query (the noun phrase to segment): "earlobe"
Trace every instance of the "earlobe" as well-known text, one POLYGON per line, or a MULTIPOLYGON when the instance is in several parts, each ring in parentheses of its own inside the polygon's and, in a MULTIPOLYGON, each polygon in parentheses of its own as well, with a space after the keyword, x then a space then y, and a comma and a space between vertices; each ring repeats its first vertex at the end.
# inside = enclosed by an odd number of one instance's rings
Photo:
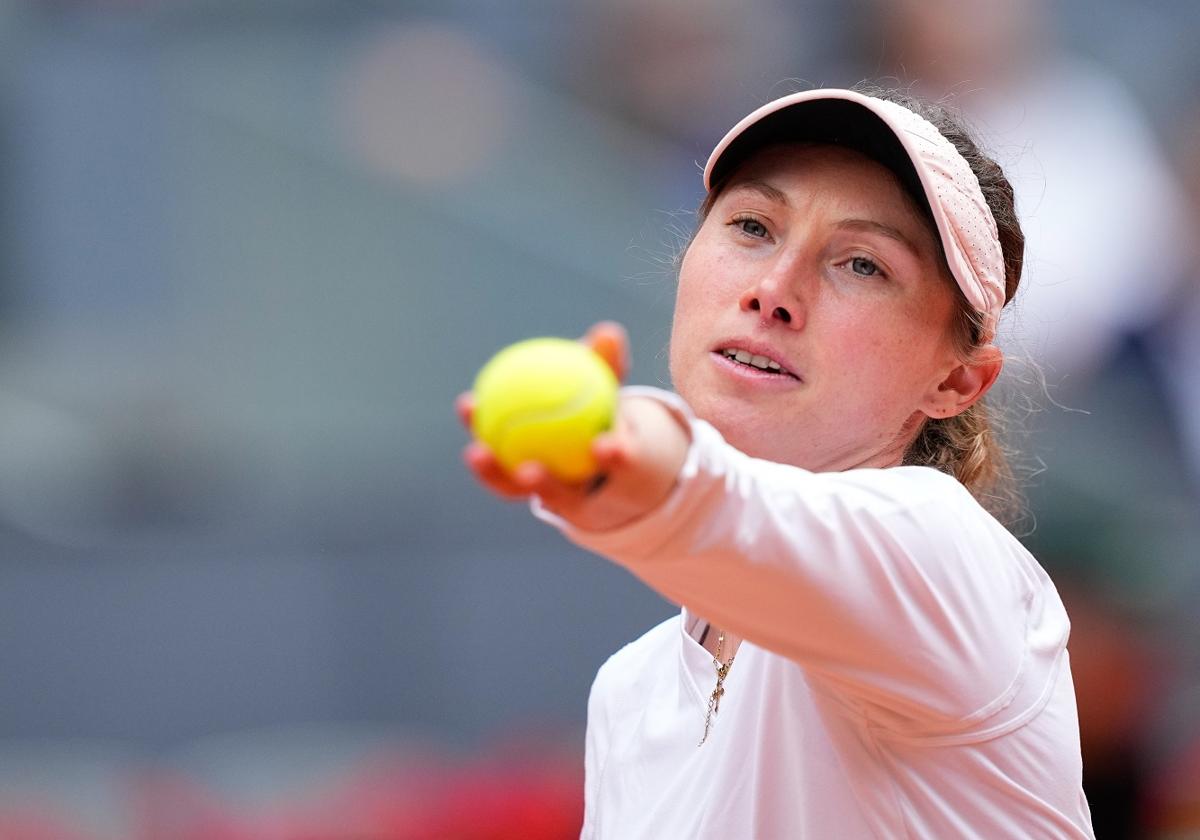
POLYGON ((942 418, 954 416, 964 411, 984 396, 994 384, 1000 373, 1003 365, 1003 353, 991 343, 977 349, 970 361, 958 364, 942 379, 928 396, 922 409, 927 416, 934 418, 942 418))

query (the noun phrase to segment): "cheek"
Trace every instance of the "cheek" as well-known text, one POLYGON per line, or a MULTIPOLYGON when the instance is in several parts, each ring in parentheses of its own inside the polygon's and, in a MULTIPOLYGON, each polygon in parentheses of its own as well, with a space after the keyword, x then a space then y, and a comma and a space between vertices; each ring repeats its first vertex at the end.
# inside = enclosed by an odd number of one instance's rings
POLYGON ((822 331, 822 341, 815 342, 832 368, 843 372, 843 385, 859 390, 874 401, 907 405, 917 391, 923 390, 933 368, 933 343, 925 332, 898 312, 886 311, 882 313, 873 307, 862 309, 852 307, 838 313, 836 319, 822 331))
POLYGON ((712 326, 720 316, 732 306, 736 307, 736 295, 731 299, 730 272, 726 263, 707 240, 701 231, 682 258, 678 276, 669 350, 669 365, 673 383, 681 392, 687 389, 690 375, 696 371, 695 359, 712 337, 712 326))
POLYGON ((720 269, 719 262, 701 240, 697 239, 688 250, 681 261, 676 293, 673 322, 673 336, 685 337, 716 308, 720 306, 724 296, 718 286, 719 280, 724 274, 720 269))
POLYGON ((693 291, 694 279, 692 248, 683 256, 676 281, 676 292, 671 327, 671 334, 668 349, 670 374, 677 388, 681 371, 678 361, 682 354, 683 348, 689 339, 690 325, 695 319, 692 311, 697 297, 693 291))
POLYGON ((723 310, 736 305, 745 283, 746 276, 752 269, 736 249, 725 246, 714 240, 716 235, 706 230, 702 230, 683 257, 680 265, 676 301, 676 314, 687 314, 723 310))

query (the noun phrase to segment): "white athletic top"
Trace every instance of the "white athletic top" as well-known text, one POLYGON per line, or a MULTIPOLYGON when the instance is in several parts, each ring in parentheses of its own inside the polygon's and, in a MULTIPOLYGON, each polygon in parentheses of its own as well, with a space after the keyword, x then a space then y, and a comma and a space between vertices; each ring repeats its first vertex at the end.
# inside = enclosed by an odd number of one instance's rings
POLYGON ((613 655, 598 671, 588 702, 584 838, 613 840, 935 838, 1093 838, 1089 809, 1083 794, 1076 705, 1067 653, 1068 619, 1051 580, 1029 553, 952 478, 929 468, 903 467, 820 474, 747 456, 729 445, 675 396, 655 389, 628 389, 664 402, 690 425, 692 442, 677 486, 659 508, 629 525, 606 532, 583 532, 534 504, 534 511, 580 545, 612 559, 684 609, 613 655), (716 674, 712 658, 697 641, 707 620, 742 637, 708 741, 698 747, 716 674))

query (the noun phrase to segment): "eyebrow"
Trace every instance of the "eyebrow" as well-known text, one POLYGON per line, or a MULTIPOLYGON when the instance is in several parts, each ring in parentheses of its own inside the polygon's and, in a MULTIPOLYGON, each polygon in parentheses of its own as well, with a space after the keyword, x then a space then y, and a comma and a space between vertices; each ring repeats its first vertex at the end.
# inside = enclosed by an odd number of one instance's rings
POLYGON ((790 203, 786 194, 765 181, 757 179, 749 179, 737 183, 730 189, 748 189, 752 191, 757 192, 769 200, 782 205, 790 207, 790 203))
POLYGON ((835 227, 841 229, 862 231, 878 234, 896 241, 903 245, 915 255, 920 256, 921 252, 912 241, 897 228, 877 221, 866 219, 845 219, 836 223, 835 227))
MULTIPOLYGON (((921 257, 921 250, 897 228, 874 220, 866 219, 852 218, 839 221, 835 226, 841 229, 863 231, 884 236, 898 242, 916 256, 921 257)), ((759 193, 769 200, 787 207, 791 206, 786 194, 766 181, 758 179, 746 179, 731 186, 729 190, 746 189, 759 193)))

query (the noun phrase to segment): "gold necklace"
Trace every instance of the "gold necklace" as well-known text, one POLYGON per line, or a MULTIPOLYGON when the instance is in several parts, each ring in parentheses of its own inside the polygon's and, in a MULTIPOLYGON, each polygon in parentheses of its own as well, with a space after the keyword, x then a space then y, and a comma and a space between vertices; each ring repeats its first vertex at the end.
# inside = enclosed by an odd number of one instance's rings
POLYGON ((732 656, 728 663, 722 663, 720 659, 725 635, 723 630, 719 632, 717 648, 713 661, 717 674, 716 684, 708 702, 704 733, 698 745, 702 745, 706 740, 710 730, 713 716, 719 709, 720 698, 724 693, 723 683, 732 665, 736 655, 732 656))

